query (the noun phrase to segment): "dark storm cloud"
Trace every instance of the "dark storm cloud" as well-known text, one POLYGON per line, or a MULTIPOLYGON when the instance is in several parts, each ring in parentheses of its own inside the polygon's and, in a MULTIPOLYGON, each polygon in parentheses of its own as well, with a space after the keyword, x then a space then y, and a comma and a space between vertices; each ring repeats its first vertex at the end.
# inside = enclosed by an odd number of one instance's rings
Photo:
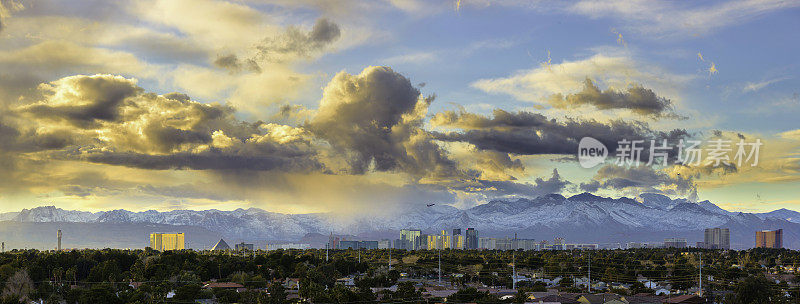
POLYGON ((476 114, 450 111, 437 114, 433 119, 433 124, 438 126, 460 128, 464 131, 442 132, 433 132, 434 137, 439 140, 448 141, 468 142, 483 150, 491 150, 523 155, 550 154, 576 154, 580 139, 588 136, 600 141, 613 152, 617 150, 618 142, 624 139, 633 140, 655 140, 659 143, 666 138, 671 144, 689 135, 685 130, 677 129, 667 132, 651 130, 644 122, 627 122, 619 120, 603 123, 591 120, 579 120, 569 119, 562 121, 552 119, 540 114, 521 111, 513 114, 496 108, 491 118, 476 114))
POLYGON ((168 152, 178 148, 182 145, 187 144, 203 144, 211 142, 212 138, 211 134, 207 132, 180 129, 168 126, 160 125, 156 123, 149 126, 144 130, 144 133, 148 138, 153 146, 157 147, 164 152, 168 152))
POLYGON ((348 159, 352 172, 359 174, 366 172, 370 165, 374 165, 374 170, 383 171, 398 169, 414 174, 425 174, 433 172, 440 174, 455 174, 455 163, 446 157, 442 148, 438 146, 422 128, 423 119, 432 98, 422 98, 419 90, 412 85, 409 79, 387 67, 368 67, 358 75, 352 75, 342 72, 336 75, 325 89, 317 115, 305 126, 316 136, 326 140, 336 149, 343 153, 352 155, 348 159))
POLYGON ((649 166, 629 167, 613 165, 606 165, 601 168, 590 182, 581 184, 579 189, 589 192, 595 192, 602 188, 634 194, 649 192, 654 192, 675 195, 680 195, 696 197, 697 187, 692 177, 678 175, 672 176, 662 171, 656 170, 649 166))
POLYGON ((556 169, 554 169, 551 177, 547 178, 537 177, 533 183, 520 182, 507 180, 476 180, 473 182, 452 187, 453 188, 461 191, 481 193, 491 198, 511 196, 516 196, 535 197, 555 193, 561 193, 566 187, 572 183, 562 178, 556 169))
POLYGON ((21 152, 51 150, 48 155, 58 159, 77 160, 148 169, 249 170, 309 171, 322 170, 323 166, 316 160, 316 150, 304 130, 287 126, 257 122, 252 123, 238 120, 235 116, 235 109, 227 105, 197 103, 182 93, 170 93, 162 96, 146 92, 135 84, 134 80, 109 75, 79 76, 65 77, 46 86, 45 98, 37 103, 16 108, 14 112, 17 125, 10 124, 0 117, 0 141, 4 148, 21 152), (63 128, 64 121, 82 128, 63 128))
POLYGON ((20 130, 15 126, 8 122, 4 121, 4 117, 0 116, 0 150, 11 151, 18 153, 33 152, 45 150, 61 149, 75 142, 73 134, 67 130, 62 129, 43 131, 45 130, 28 129, 20 130))
POLYGON ((577 108, 582 106, 589 105, 601 110, 618 109, 627 109, 637 114, 658 117, 666 117, 679 118, 674 112, 674 108, 672 102, 668 99, 659 96, 650 89, 645 88, 640 85, 632 85, 624 91, 619 91, 611 89, 603 91, 598 88, 588 77, 585 81, 584 89, 580 92, 573 94, 564 95, 560 94, 555 94, 548 99, 548 103, 557 108, 564 109, 568 109, 577 108))
POLYGON ((69 82, 74 91, 67 96, 58 96, 54 98, 63 98, 65 102, 41 103, 27 106, 26 111, 38 117, 55 120, 62 120, 81 128, 92 128, 97 126, 100 121, 112 122, 118 120, 120 107, 125 99, 136 95, 144 91, 123 77, 107 77, 100 75, 94 76, 74 76, 65 78, 59 81, 69 82))

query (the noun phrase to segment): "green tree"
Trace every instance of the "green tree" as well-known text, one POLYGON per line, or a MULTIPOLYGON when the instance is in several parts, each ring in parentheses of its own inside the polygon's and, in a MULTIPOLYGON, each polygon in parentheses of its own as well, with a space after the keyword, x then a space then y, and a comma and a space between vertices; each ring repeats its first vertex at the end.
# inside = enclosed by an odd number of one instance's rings
POLYGON ((26 270, 19 270, 12 275, 7 281, 2 293, 2 297, 4 301, 16 301, 20 303, 24 303, 31 299, 28 298, 34 288, 33 283, 26 270))
POLYGON ((175 291, 175 296, 174 294, 173 300, 178 301, 182 301, 191 302, 195 300, 200 293, 201 287, 197 284, 188 284, 183 286, 178 287, 175 291))
POLYGON ((287 302, 287 296, 284 288, 282 284, 278 283, 274 283, 269 286, 268 291, 270 295, 269 300, 269 304, 283 304, 287 302))
POLYGON ((79 299, 79 304, 91 304, 104 303, 111 304, 122 303, 122 301, 115 295, 114 291, 110 286, 100 285, 96 285, 87 291, 82 293, 79 299))
POLYGON ((768 304, 777 302, 780 298, 773 290, 770 281, 763 277, 759 276, 752 276, 747 278, 736 286, 734 294, 733 304, 768 304))

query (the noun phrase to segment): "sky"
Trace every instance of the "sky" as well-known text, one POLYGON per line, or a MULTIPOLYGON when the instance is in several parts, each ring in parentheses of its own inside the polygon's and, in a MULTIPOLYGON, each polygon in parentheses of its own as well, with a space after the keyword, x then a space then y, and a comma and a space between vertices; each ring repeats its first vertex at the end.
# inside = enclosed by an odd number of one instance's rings
POLYGON ((800 210, 800 59, 800 1, 600 1, 382 0, 368 1, 252 0, 36 1, 0 0, 0 212, 46 205, 89 211, 259 208, 285 213, 392 211, 416 204, 439 203, 466 209, 496 199, 530 198, 555 193, 567 196, 585 192, 614 197, 654 193, 696 201, 709 200, 731 211, 763 212, 783 208, 800 210), (607 148, 607 158, 594 167, 583 168, 577 152, 583 137, 591 137, 607 148), (644 141, 640 162, 623 161, 633 148, 624 142, 644 141), (700 155, 696 162, 686 158, 692 142, 700 155), (660 155, 650 140, 673 147, 660 155))

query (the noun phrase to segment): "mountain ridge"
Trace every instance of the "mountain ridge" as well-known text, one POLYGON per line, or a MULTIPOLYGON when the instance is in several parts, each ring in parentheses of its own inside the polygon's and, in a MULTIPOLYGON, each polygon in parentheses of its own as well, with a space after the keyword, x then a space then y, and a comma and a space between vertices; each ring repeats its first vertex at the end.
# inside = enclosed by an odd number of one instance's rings
POLYGON ((785 245, 800 247, 800 239, 794 240, 793 236, 800 236, 800 212, 782 209, 766 213, 747 213, 727 211, 708 201, 695 203, 684 199, 672 199, 662 194, 646 193, 633 199, 628 197, 612 198, 583 193, 568 197, 556 193, 535 198, 497 199, 464 210, 446 205, 427 206, 423 204, 411 204, 398 213, 389 215, 366 215, 343 218, 330 213, 288 214, 272 212, 257 208, 226 210, 176 210, 163 212, 152 210, 137 212, 120 209, 97 212, 76 211, 47 206, 25 209, 15 214, 0 214, 0 218, 18 222, 54 222, 132 224, 153 224, 183 226, 197 226, 233 239, 274 240, 298 240, 309 234, 345 234, 379 236, 394 239, 399 229, 420 229, 429 233, 456 228, 472 227, 480 231, 482 236, 500 236, 518 232, 521 237, 548 239, 558 236, 576 242, 596 242, 653 241, 658 235, 665 234, 701 242, 703 228, 734 226, 743 231, 732 231, 732 244, 743 248, 752 245, 752 231, 774 227, 787 229, 785 245))

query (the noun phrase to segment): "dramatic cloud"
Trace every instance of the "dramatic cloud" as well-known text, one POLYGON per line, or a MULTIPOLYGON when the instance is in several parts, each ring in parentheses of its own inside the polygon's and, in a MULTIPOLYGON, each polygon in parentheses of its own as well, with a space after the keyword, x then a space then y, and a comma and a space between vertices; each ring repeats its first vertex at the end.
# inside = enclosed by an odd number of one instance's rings
POLYGON ((352 154, 347 160, 353 173, 363 173, 372 165, 375 170, 382 171, 398 169, 416 174, 425 175, 431 172, 449 175, 453 174, 455 164, 445 156, 445 152, 433 142, 427 132, 421 129, 422 121, 433 98, 424 98, 418 89, 413 86, 409 79, 387 67, 368 67, 356 76, 343 72, 338 73, 325 88, 318 112, 307 126, 317 136, 324 139, 341 152, 352 154))
POLYGON ((581 184, 579 189, 589 192, 595 192, 602 188, 607 189, 615 190, 635 196, 640 193, 655 192, 673 195, 687 196, 693 199, 697 198, 697 187, 692 178, 688 176, 675 175, 674 176, 662 171, 656 170, 648 166, 629 167, 613 165, 606 165, 600 169, 590 182, 581 184))
POLYGON ((90 128, 97 127, 101 121, 112 122, 118 122, 120 117, 119 111, 125 99, 141 93, 142 89, 136 86, 135 82, 118 76, 112 77, 98 75, 94 76, 71 76, 51 83, 51 87, 46 87, 48 98, 47 102, 39 103, 24 107, 24 110, 33 114, 38 117, 55 120, 63 120, 75 126, 83 128, 90 128))
POLYGON ((501 197, 535 197, 555 193, 561 193, 571 183, 560 176, 557 169, 554 169, 551 177, 546 179, 538 176, 533 183, 521 182, 502 180, 486 180, 480 179, 454 186, 451 188, 471 194, 477 194, 485 199, 489 199, 501 197))
POLYGON ((673 111, 672 102, 668 99, 658 96, 651 90, 638 85, 629 86, 626 91, 619 91, 612 89, 601 91, 588 77, 585 81, 585 86, 583 90, 577 93, 564 95, 560 94, 555 94, 548 99, 548 103, 553 106, 560 109, 569 109, 576 108, 587 105, 592 106, 600 110, 619 109, 628 109, 637 114, 655 117, 678 117, 673 111))
POLYGON ((45 100, 17 108, 16 114, 33 119, 20 125, 27 130, 53 130, 62 137, 63 141, 47 140, 52 134, 37 134, 38 145, 60 149, 49 154, 56 159, 79 160, 149 169, 279 170, 286 171, 320 170, 323 166, 315 161, 315 152, 305 131, 294 127, 258 122, 252 123, 236 120, 234 108, 217 104, 204 104, 193 101, 184 94, 172 93, 161 96, 146 92, 136 85, 136 80, 110 75, 78 76, 64 77, 43 87, 45 100), (65 129, 59 127, 62 121, 79 128, 65 129))
POLYGON ((435 126, 463 129, 463 131, 433 132, 436 139, 446 141, 458 141, 471 143, 480 149, 525 155, 546 154, 562 154, 575 155, 581 138, 592 137, 603 143, 612 152, 616 151, 619 140, 654 140, 658 143, 665 139, 672 143, 689 136, 685 130, 677 129, 667 132, 651 130, 645 123, 617 121, 602 123, 590 120, 579 120, 567 119, 563 121, 549 118, 541 114, 526 112, 511 113, 497 108, 491 117, 465 112, 448 111, 436 114, 430 122, 435 126))

